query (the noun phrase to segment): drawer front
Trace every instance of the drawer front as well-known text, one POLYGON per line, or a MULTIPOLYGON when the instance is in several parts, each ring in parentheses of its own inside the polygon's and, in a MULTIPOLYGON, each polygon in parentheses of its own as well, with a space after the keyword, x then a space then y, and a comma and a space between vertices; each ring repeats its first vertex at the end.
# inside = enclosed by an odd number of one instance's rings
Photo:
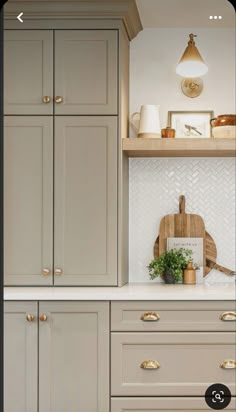
MULTIPOLYGON (((206 403, 204 398, 111 398, 111 412, 160 412, 167 411, 165 412, 183 411, 190 412, 188 411, 197 412, 209 412, 209 408, 206 403)), ((231 403, 223 410, 230 410, 235 411, 236 405, 235 398, 231 398, 231 403)))
POLYGON ((112 302, 111 307, 111 330, 114 331, 200 331, 234 331, 236 327, 236 319, 235 304, 233 301, 227 302, 204 302, 200 301, 192 302, 142 302, 138 301, 134 302, 123 301, 125 302, 112 302))
POLYGON ((235 369, 231 369, 232 363, 223 364, 229 368, 222 368, 221 365, 224 361, 235 360, 235 334, 230 332, 220 333, 112 333, 111 342, 111 396, 204 396, 207 387, 215 382, 222 383, 228 386, 232 394, 235 393, 235 369))

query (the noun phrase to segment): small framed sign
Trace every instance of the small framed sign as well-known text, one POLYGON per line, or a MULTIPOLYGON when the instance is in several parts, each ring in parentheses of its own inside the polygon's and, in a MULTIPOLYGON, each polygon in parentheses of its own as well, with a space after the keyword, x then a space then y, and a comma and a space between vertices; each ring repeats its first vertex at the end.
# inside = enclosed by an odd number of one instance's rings
POLYGON ((175 137, 178 138, 211 138, 211 130, 210 121, 214 116, 214 111, 168 111, 168 126, 176 130, 175 137))

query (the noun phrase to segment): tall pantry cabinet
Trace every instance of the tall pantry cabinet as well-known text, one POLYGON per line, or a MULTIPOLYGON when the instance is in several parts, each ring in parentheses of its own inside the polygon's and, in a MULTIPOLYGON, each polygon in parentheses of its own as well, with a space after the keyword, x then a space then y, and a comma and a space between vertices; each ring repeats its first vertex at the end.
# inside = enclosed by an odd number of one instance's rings
MULTIPOLYGON (((128 116, 128 82, 129 41, 134 35, 128 22, 128 10, 120 12, 120 17, 113 20, 82 19, 72 20, 68 17, 64 2, 59 2, 59 8, 49 21, 50 13, 45 2, 37 5, 39 11, 33 15, 29 6, 29 20, 26 7, 24 24, 20 25, 13 16, 14 3, 9 2, 8 11, 5 15, 4 73, 5 77, 4 85, 5 137, 4 147, 5 163, 5 285, 121 285, 127 282, 128 267, 128 160, 122 156, 121 136, 127 136, 128 116), (64 9, 65 19, 61 18, 64 9)), ((74 14, 81 15, 81 2, 73 2, 74 14)), ((108 8, 112 9, 119 2, 112 2, 108 8)), ((100 2, 95 2, 99 16, 100 2)))

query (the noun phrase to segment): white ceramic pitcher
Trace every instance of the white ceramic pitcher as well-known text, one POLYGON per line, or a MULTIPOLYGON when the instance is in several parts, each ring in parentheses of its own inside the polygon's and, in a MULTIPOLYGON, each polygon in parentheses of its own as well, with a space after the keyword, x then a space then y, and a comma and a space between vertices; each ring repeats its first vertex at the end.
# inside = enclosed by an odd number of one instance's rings
POLYGON ((159 105, 142 105, 141 108, 140 113, 138 112, 133 113, 131 117, 131 122, 138 136, 138 137, 155 138, 161 137, 160 119, 159 114, 159 105))

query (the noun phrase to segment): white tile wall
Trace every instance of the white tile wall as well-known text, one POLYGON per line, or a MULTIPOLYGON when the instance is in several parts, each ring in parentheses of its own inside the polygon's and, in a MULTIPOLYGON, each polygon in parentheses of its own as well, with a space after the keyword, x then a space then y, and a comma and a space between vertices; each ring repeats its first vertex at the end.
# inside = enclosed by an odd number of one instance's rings
MULTIPOLYGON (((206 229, 214 238, 218 252, 217 262, 235 271, 235 160, 231 158, 162 158, 158 159, 134 158, 130 161, 129 224, 129 264, 130 282, 145 282, 149 281, 147 266, 153 255, 153 246, 159 231, 159 224, 162 217, 169 213, 178 213, 178 203, 179 195, 184 194, 186 198, 186 213, 195 213, 201 215, 205 222, 206 229)), ((234 281, 234 279, 214 270, 207 277, 207 281, 213 282, 220 281, 234 281)))

